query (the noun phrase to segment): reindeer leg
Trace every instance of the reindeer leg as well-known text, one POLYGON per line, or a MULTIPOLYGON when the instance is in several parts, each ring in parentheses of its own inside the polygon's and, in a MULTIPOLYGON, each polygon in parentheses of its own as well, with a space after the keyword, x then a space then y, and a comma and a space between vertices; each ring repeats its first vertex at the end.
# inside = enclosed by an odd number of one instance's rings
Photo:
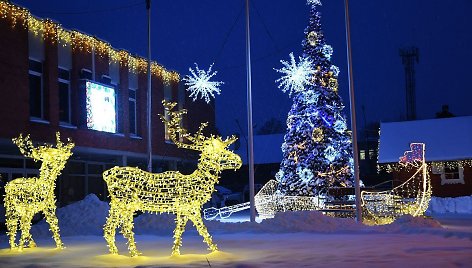
POLYGON ((109 215, 107 219, 106 223, 104 227, 104 237, 107 242, 109 248, 110 254, 118 254, 118 250, 115 243, 116 229, 119 228, 120 224, 119 214, 114 204, 112 202, 110 205, 109 215))
POLYGON ((6 226, 8 231, 10 248, 13 249, 17 248, 17 246, 15 242, 16 235, 19 222, 19 217, 17 213, 12 209, 11 208, 10 210, 11 206, 6 205, 7 210, 6 215, 6 226))
POLYGON ((191 213, 190 218, 190 219, 194 224, 196 228, 200 235, 204 238, 204 242, 206 242, 209 248, 207 248, 213 252, 218 250, 217 245, 213 243, 211 235, 208 233, 207 229, 202 220, 200 212, 196 210, 191 213))
POLYGON ((128 248, 131 255, 131 258, 142 254, 137 250, 136 244, 134 239, 133 226, 133 217, 134 211, 127 211, 122 215, 123 219, 123 222, 121 230, 121 232, 126 239, 127 237, 128 243, 128 248))
POLYGON ((53 237, 55 241, 57 249, 61 249, 65 248, 64 245, 61 240, 59 232, 58 220, 55 213, 56 209, 56 207, 54 206, 50 206, 43 211, 46 219, 46 222, 50 225, 50 229, 53 234, 53 237))
POLYGON ((180 255, 180 248, 182 244, 182 235, 185 230, 185 227, 188 220, 188 216, 177 212, 176 217, 176 227, 174 231, 174 243, 172 249, 172 255, 180 255))
POLYGON ((31 237, 30 231, 31 227, 31 222, 34 215, 32 212, 28 211, 27 210, 25 214, 21 216, 20 223, 21 235, 18 248, 21 252, 22 251, 25 245, 29 242, 29 238, 31 237))

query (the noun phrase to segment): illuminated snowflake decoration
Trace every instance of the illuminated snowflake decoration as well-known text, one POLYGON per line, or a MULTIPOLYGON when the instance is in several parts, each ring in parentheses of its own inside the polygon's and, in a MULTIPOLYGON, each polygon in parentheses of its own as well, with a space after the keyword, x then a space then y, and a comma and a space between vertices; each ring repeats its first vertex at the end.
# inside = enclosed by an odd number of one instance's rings
POLYGON ((340 70, 337 66, 333 65, 330 67, 330 71, 334 73, 332 74, 336 77, 339 75, 340 71, 340 70))
POLYGON ((332 162, 337 158, 338 154, 338 153, 333 146, 329 145, 324 151, 325 157, 329 162, 332 162))
POLYGON ((293 53, 290 53, 290 62, 282 60, 280 62, 285 66, 280 69, 273 69, 278 72, 283 74, 283 76, 275 81, 279 83, 278 88, 282 90, 284 93, 288 91, 290 96, 293 93, 299 92, 303 90, 305 85, 310 85, 312 76, 316 72, 312 67, 312 61, 306 58, 299 57, 299 63, 297 64, 294 57, 293 53))
POLYGON ((328 59, 331 59, 331 57, 333 53, 334 52, 332 47, 329 45, 324 45, 321 50, 322 54, 328 59))
POLYGON ((284 172, 281 170, 280 170, 276 173, 275 177, 278 182, 282 182, 284 177, 284 172))
POLYGON ((312 5, 317 5, 321 6, 322 5, 321 0, 307 0, 307 4, 312 5))
POLYGON ((219 88, 220 85, 224 84, 224 82, 218 82, 210 81, 210 79, 217 74, 217 71, 211 72, 213 64, 209 67, 208 71, 203 70, 199 68, 195 62, 196 67, 195 70, 189 68, 191 75, 188 75, 183 78, 186 86, 190 86, 186 90, 191 92, 189 97, 193 97, 193 101, 195 101, 201 93, 201 99, 205 99, 206 103, 210 103, 210 97, 215 98, 214 93, 221 94, 221 90, 219 88))
POLYGON ((304 183, 307 183, 313 179, 314 175, 312 171, 310 169, 306 168, 300 169, 302 168, 298 168, 297 171, 298 176, 299 176, 304 183))
POLYGON ((306 103, 309 104, 316 104, 318 101, 320 94, 316 92, 313 90, 308 90, 304 92, 304 98, 306 103))
POLYGON ((333 127, 336 132, 341 133, 345 131, 347 127, 345 122, 342 120, 338 120, 334 123, 333 127))

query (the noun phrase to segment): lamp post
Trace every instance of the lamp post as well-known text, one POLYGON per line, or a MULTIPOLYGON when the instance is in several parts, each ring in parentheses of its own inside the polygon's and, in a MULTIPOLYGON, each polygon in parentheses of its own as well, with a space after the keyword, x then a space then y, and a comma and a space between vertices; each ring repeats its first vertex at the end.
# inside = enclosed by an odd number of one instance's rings
POLYGON ((254 197, 255 193, 254 180, 254 164, 253 141, 253 135, 252 112, 252 103, 251 80, 251 62, 250 39, 250 34, 249 11, 249 0, 246 0, 246 56, 247 78, 247 106, 248 128, 248 148, 247 146, 248 154, 249 183, 250 210, 250 221, 255 223, 255 202, 254 197))
POLYGON ((148 74, 147 81, 147 138, 147 158, 148 156, 147 170, 152 173, 152 131, 151 118, 152 104, 151 81, 151 33, 150 29, 151 25, 151 16, 150 12, 151 0, 146 0, 147 17, 148 21, 147 20, 148 27, 147 31, 148 37, 147 47, 148 53, 148 57, 147 76, 148 74))
POLYGON ((348 69, 349 86, 350 108, 351 117, 352 137, 353 148, 354 168, 355 189, 356 205, 356 218, 357 222, 362 222, 362 210, 360 198, 361 198, 360 193, 359 163, 357 136, 356 116, 354 88, 352 68, 352 53, 350 33, 349 1, 345 0, 345 19, 346 35, 347 47, 348 69))

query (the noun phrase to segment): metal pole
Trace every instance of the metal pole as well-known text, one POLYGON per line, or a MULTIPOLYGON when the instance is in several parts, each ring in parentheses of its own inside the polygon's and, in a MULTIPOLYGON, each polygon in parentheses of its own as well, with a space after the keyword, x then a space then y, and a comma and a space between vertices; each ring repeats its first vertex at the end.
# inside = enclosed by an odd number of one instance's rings
POLYGON ((353 81, 352 62, 352 52, 350 34, 350 28, 349 5, 348 0, 345 0, 345 16, 347 49, 348 65, 349 88, 350 104, 352 135, 354 166, 355 192, 356 202, 356 218, 357 222, 362 222, 362 210, 360 196, 360 189, 359 166, 359 160, 358 151, 357 136, 356 115, 355 102, 354 85, 353 81))
POLYGON ((147 153, 148 159, 147 170, 152 173, 152 126, 151 121, 152 103, 151 80, 151 29, 150 31, 151 23, 151 14, 150 12, 151 0, 146 0, 146 4, 148 23, 148 57, 147 76, 148 74, 147 81, 147 121, 147 153))
POLYGON ((251 80, 251 69, 250 34, 249 11, 249 0, 246 0, 246 54, 247 76, 247 105, 248 127, 248 166, 249 170, 250 210, 250 221, 255 223, 255 213, 256 215, 254 197, 255 193, 254 180, 254 166, 253 143, 253 134, 252 111, 252 103, 251 80))

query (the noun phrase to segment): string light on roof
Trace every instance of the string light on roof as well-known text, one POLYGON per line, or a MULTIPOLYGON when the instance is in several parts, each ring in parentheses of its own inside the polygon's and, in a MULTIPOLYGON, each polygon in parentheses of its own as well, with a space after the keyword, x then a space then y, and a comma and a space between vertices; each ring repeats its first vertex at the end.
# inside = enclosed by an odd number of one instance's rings
MULTIPOLYGON (((73 50, 85 51, 89 53, 94 50, 97 56, 103 58, 107 56, 110 62, 119 62, 122 67, 127 67, 132 73, 143 73, 147 72, 147 60, 138 56, 133 55, 126 51, 122 50, 118 50, 114 48, 108 43, 93 37, 74 30, 66 30, 59 24, 48 19, 40 19, 35 17, 26 9, 15 5, 6 1, 0 1, 0 19, 10 21, 12 28, 18 25, 22 26, 29 31, 36 35, 42 34, 43 39, 52 43, 58 43, 63 46, 70 45, 73 50)), ((167 70, 162 66, 155 62, 151 62, 151 73, 159 77, 166 84, 180 81, 180 76, 177 72, 167 70)))
POLYGON ((303 57, 299 57, 299 63, 296 62, 293 53, 290 53, 290 61, 286 61, 282 60, 280 61, 284 66, 280 69, 273 69, 276 71, 283 74, 283 76, 274 82, 279 83, 278 88, 282 90, 284 93, 288 91, 290 96, 291 94, 303 91, 305 86, 311 84, 312 77, 315 71, 312 67, 312 62, 309 58, 303 57))
POLYGON ((219 95, 221 91, 219 88, 220 85, 224 84, 224 82, 218 81, 220 82, 210 81, 211 78, 217 74, 217 71, 212 72, 212 68, 213 64, 209 67, 208 71, 203 70, 199 68, 195 62, 195 70, 189 68, 191 75, 187 75, 182 79, 185 81, 185 85, 190 86, 186 90, 191 92, 189 97, 193 97, 193 102, 197 99, 200 94, 202 99, 204 99, 208 104, 210 101, 210 96, 215 99, 215 93, 219 95))

